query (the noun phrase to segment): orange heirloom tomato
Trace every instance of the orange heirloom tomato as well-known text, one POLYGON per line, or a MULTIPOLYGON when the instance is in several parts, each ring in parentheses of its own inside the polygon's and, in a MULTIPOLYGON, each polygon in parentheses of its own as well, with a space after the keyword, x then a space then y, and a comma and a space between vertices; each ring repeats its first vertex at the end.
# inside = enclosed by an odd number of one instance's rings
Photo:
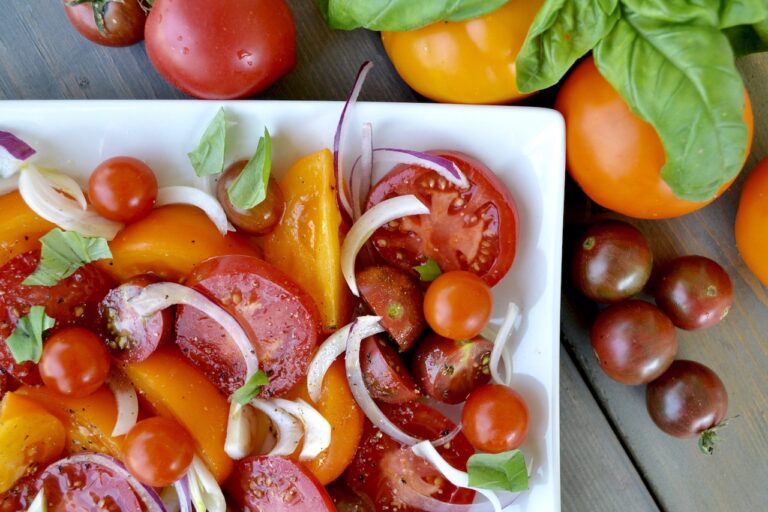
POLYGON ((766 228, 768 224, 768 158, 761 161, 752 171, 744 182, 735 224, 735 236, 738 249, 747 266, 765 286, 768 286, 768 236, 766 236, 766 228))
POLYGON ((18 191, 14 191, 0 197, 0 211, 3 215, 3 219, 0 223, 0 266, 16 256, 23 253, 40 247, 39 238, 55 227, 55 225, 40 217, 27 206, 18 191))
MULTIPOLYGON (((357 405, 347 383, 344 359, 340 358, 333 363, 328 370, 324 379, 319 403, 312 405, 330 422, 332 430, 330 447, 314 459, 302 463, 324 486, 340 476, 351 462, 354 457, 361 439, 365 416, 357 405)), ((308 395, 306 378, 289 392, 287 398, 292 399, 301 398, 309 403, 313 403, 308 395)))
POLYGON ((230 254, 257 255, 256 251, 243 239, 234 234, 222 236, 205 214, 195 207, 184 205, 170 205, 154 209, 148 216, 127 226, 109 243, 113 256, 113 260, 103 261, 99 264, 121 282, 140 274, 153 273, 167 280, 179 281, 189 274, 193 266, 209 257, 230 254))
POLYGON ((277 227, 264 241, 265 259, 293 278, 316 302, 321 312, 324 331, 334 331, 349 320, 352 304, 351 295, 341 273, 340 254, 341 236, 340 232, 342 220, 336 200, 335 183, 332 156, 329 150, 325 149, 301 159, 294 164, 279 182, 286 202, 283 216, 277 227))
POLYGON ((59 457, 65 446, 65 430, 61 421, 31 400, 10 391, 4 396, 0 418, 0 493, 6 492, 26 473, 59 457))
POLYGON ((387 54, 403 80, 417 92, 433 100, 444 102, 467 103, 506 103, 525 97, 517 88, 515 61, 535 16, 544 0, 510 0, 507 4, 492 13, 470 20, 454 22, 438 22, 415 30, 400 32, 382 32, 382 40, 387 54))
MULTIPOLYGON (((592 200, 604 207, 631 217, 653 219, 677 217, 704 207, 725 191, 733 180, 723 185, 715 197, 707 201, 695 202, 679 199, 661 177, 660 172, 666 158, 662 144, 653 127, 631 112, 624 100, 602 76, 594 64, 593 58, 589 57, 577 65, 563 84, 556 101, 556 107, 563 115, 566 121, 567 167, 570 174, 592 200)), ((749 98, 745 90, 745 104, 744 119, 748 128, 748 145, 745 157, 750 151, 753 132, 753 113, 749 98)))
POLYGON ((233 462, 224 451, 229 409, 228 401, 205 376, 190 363, 174 347, 160 347, 147 359, 139 363, 125 364, 120 367, 136 388, 138 393, 145 399, 157 415, 164 416, 175 420, 188 431, 194 442, 196 450, 218 481, 222 482, 231 473, 233 462))

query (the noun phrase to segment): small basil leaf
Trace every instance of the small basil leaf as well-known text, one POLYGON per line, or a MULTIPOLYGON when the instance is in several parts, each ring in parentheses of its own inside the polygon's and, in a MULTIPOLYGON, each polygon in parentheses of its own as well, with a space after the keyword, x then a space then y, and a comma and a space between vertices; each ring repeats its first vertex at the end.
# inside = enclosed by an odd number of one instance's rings
POLYGON ((758 23, 765 18, 768 10, 763 0, 700 0, 695 2, 676 0, 621 0, 624 4, 634 14, 661 22, 689 24, 700 24, 713 27, 726 28, 740 25, 758 23))
POLYGON ((428 258, 426 262, 420 265, 413 267, 419 275, 421 281, 425 282, 429 282, 433 281, 440 276, 442 272, 439 266, 435 260, 428 258))
POLYGON ((730 42, 734 52, 738 56, 742 56, 754 53, 768 51, 768 19, 750 26, 746 25, 729 28, 724 31, 730 42))
POLYGON ((536 16, 516 60, 517 84, 520 92, 532 92, 552 86, 560 80, 575 62, 593 48, 609 32, 622 14, 617 0, 547 0, 536 16))
POLYGON ((741 169, 747 147, 747 128, 742 116, 745 104, 743 82, 735 66, 729 41, 717 28, 698 25, 664 23, 630 14, 620 20, 609 35, 600 42, 594 52, 596 65, 602 74, 620 94, 634 112, 653 126, 661 139, 666 153, 666 161, 660 175, 679 198, 693 201, 704 201, 712 198, 723 184, 735 176, 741 169))
POLYGON ((234 400, 241 405, 246 405, 253 398, 260 393, 262 387, 269 384, 269 379, 265 372, 259 370, 249 378, 247 382, 233 393, 232 398, 234 400))
POLYGON ((27 361, 38 363, 42 353, 43 333, 55 325, 55 320, 47 315, 43 306, 32 306, 28 314, 19 319, 15 329, 10 336, 6 339, 6 343, 16 363, 21 363, 27 361))
POLYGON ((259 141, 254 155, 247 163, 238 176, 228 189, 228 196, 230 201, 235 208, 246 210, 252 208, 263 201, 266 197, 271 167, 271 160, 272 154, 271 139, 268 131, 265 126, 263 136, 259 141))
POLYGON ((42 246, 40 259, 36 268, 21 284, 26 285, 54 286, 61 280, 70 276, 85 264, 102 259, 107 259, 112 257, 107 241, 100 237, 85 237, 74 231, 64 231, 55 227, 40 239, 42 246))
POLYGON ((522 452, 518 450, 513 450, 496 454, 477 453, 471 456, 468 460, 467 464, 468 480, 469 486, 485 489, 515 492, 525 491, 529 488, 529 477, 526 462, 522 452))
POLYGON ((224 168, 226 146, 227 124, 225 112, 222 107, 214 117, 206 129, 197 147, 192 151, 187 154, 197 176, 203 176, 214 175, 222 172, 224 168))

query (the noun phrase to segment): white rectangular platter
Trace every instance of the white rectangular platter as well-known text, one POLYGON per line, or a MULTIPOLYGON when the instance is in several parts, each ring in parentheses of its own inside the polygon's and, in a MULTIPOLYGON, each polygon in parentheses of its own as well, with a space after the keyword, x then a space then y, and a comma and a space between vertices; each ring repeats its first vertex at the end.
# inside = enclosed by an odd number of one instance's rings
MULTIPOLYGON (((535 108, 425 104, 357 103, 349 119, 349 153, 357 153, 356 133, 363 122, 372 122, 375 146, 407 148, 417 150, 442 149, 459 150, 479 159, 500 176, 515 198, 520 221, 517 256, 510 272, 494 289, 494 320, 499 323, 509 301, 517 303, 523 311, 523 321, 514 335, 514 388, 524 396, 530 408, 530 429, 522 449, 533 463, 531 490, 518 498, 507 510, 555 512, 560 510, 559 449, 559 329, 565 141, 563 120, 556 111, 535 108)), ((186 155, 197 143, 203 130, 218 109, 223 106, 234 123, 228 154, 249 159, 265 126, 273 137, 273 172, 278 175, 298 158, 331 145, 342 102, 239 101, 235 102, 173 101, 0 101, 0 129, 13 132, 39 150, 34 162, 64 171, 85 184, 92 169, 105 158, 126 154, 144 160, 157 172, 160 185, 199 185, 186 155)))

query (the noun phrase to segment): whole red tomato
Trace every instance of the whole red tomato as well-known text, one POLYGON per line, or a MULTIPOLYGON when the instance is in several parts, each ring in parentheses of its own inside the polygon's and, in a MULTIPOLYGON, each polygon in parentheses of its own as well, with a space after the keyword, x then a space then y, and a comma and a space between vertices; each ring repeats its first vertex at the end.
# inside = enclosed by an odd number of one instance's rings
POLYGON ((148 56, 159 73, 181 91, 196 97, 210 99, 227 99, 247 97, 262 91, 291 70, 295 64, 295 29, 290 9, 284 0, 234 0, 222 1, 200 0, 156 0, 145 27, 145 39, 148 56))

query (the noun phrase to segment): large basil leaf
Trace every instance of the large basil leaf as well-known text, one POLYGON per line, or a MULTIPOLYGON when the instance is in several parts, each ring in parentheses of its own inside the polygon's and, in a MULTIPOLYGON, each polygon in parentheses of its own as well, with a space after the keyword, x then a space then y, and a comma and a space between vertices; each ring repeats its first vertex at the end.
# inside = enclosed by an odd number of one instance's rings
POLYGON ((575 61, 587 53, 609 32, 620 17, 621 11, 617 0, 547 0, 538 12, 516 61, 517 83, 520 92, 531 92, 552 86, 562 78, 575 61))
POLYGON ((768 51, 768 20, 763 20, 762 22, 754 25, 744 25, 730 28, 725 30, 726 35, 730 41, 734 51, 737 56, 741 56, 753 53, 768 51))
POLYGON ((661 175, 678 197, 694 201, 710 199, 722 185, 740 171, 747 146, 747 129, 742 117, 744 106, 743 83, 734 63, 729 41, 717 28, 699 25, 664 23, 627 13, 595 49, 595 62, 601 73, 617 90, 637 114, 654 126, 664 146, 667 159, 661 175))
POLYGON ((715 27, 726 28, 741 25, 758 23, 766 17, 768 7, 765 0, 621 0, 633 13, 663 22, 704 24, 715 27))
POLYGON ((505 4, 509 0, 343 0, 317 0, 331 28, 350 30, 362 27, 380 31, 401 31, 415 29, 442 20, 458 21, 480 16, 493 11, 505 4))

